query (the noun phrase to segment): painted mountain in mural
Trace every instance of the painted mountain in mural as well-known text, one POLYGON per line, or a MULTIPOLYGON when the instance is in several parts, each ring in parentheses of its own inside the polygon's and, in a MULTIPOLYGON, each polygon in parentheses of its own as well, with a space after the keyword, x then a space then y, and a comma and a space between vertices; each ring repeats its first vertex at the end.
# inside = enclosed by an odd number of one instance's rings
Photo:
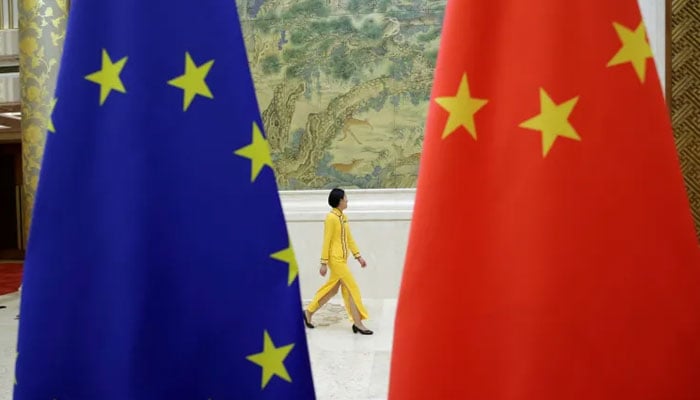
POLYGON ((266 130, 275 163, 276 175, 281 189, 317 189, 335 186, 367 188, 415 187, 424 125, 445 2, 432 0, 245 0, 238 3, 251 67, 266 130))

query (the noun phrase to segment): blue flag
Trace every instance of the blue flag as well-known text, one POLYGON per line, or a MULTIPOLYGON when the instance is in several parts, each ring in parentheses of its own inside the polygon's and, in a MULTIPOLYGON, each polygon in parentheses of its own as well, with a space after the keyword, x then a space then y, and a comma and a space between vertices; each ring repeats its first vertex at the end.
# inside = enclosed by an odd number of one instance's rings
POLYGON ((295 258, 287 232, 248 65, 235 2, 230 0, 73 0, 52 117, 53 133, 48 134, 25 267, 16 373, 15 399, 104 400, 314 398, 295 258))

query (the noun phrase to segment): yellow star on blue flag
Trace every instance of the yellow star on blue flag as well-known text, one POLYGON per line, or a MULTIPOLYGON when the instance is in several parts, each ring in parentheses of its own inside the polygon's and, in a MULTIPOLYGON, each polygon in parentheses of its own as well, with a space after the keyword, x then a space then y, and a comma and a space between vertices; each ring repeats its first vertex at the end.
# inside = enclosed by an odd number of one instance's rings
POLYGON ((288 285, 292 284, 296 278, 298 274, 298 266, 294 252, 290 243, 290 246, 271 255, 271 257, 275 259, 283 262, 288 264, 288 285))
POLYGON ((264 389, 270 381, 272 377, 276 375, 287 382, 291 382, 292 380, 284 364, 285 359, 294 347, 294 343, 276 347, 267 331, 264 331, 263 351, 255 354, 250 355, 246 358, 262 368, 262 378, 261 387, 264 389))
POLYGON ((253 123, 252 135, 252 139, 251 143, 233 152, 237 155, 250 159, 251 163, 251 181, 254 182, 261 171, 266 165, 272 167, 272 161, 268 142, 263 136, 257 123, 253 123))
POLYGON ((147 7, 139 0, 73 1, 57 87, 52 107, 51 128, 56 134, 48 135, 34 212, 24 274, 14 394, 15 400, 52 399, 146 400, 163 399, 311 399, 315 397, 302 315, 297 263, 289 241, 269 151, 252 83, 235 3, 229 0, 201 0, 194 5, 184 0, 152 0, 147 7))
POLYGON ((188 51, 185 55, 185 72, 181 75, 168 81, 169 84, 183 90, 183 111, 186 111, 194 99, 196 95, 210 98, 214 97, 205 81, 206 77, 213 66, 214 60, 209 61, 200 66, 195 64, 188 51))
POLYGON ((124 57, 115 62, 113 62, 107 50, 103 49, 101 56, 101 68, 97 71, 85 76, 86 79, 99 85, 100 89, 99 104, 103 105, 112 90, 114 90, 122 93, 126 93, 126 90, 122 81, 120 75, 126 63, 128 57, 124 57))

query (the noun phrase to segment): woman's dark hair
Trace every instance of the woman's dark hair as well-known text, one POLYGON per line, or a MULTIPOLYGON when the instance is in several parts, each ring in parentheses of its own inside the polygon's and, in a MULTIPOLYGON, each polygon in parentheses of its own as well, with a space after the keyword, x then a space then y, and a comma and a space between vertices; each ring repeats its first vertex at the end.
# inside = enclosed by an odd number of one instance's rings
POLYGON ((328 203, 331 207, 335 208, 339 205, 341 200, 345 197, 345 191, 339 188, 335 188, 331 190, 331 191, 328 198, 328 203))

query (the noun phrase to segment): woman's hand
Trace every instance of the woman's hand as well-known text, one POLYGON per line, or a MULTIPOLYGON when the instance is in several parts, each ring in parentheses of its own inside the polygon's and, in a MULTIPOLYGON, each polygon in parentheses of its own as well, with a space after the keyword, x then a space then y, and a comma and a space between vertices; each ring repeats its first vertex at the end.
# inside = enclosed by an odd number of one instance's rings
POLYGON ((357 258, 357 260, 360 264, 361 267, 364 268, 368 265, 367 264, 365 260, 364 260, 361 256, 357 258))
POLYGON ((322 263, 319 272, 322 277, 325 277, 327 273, 327 264, 322 263))

